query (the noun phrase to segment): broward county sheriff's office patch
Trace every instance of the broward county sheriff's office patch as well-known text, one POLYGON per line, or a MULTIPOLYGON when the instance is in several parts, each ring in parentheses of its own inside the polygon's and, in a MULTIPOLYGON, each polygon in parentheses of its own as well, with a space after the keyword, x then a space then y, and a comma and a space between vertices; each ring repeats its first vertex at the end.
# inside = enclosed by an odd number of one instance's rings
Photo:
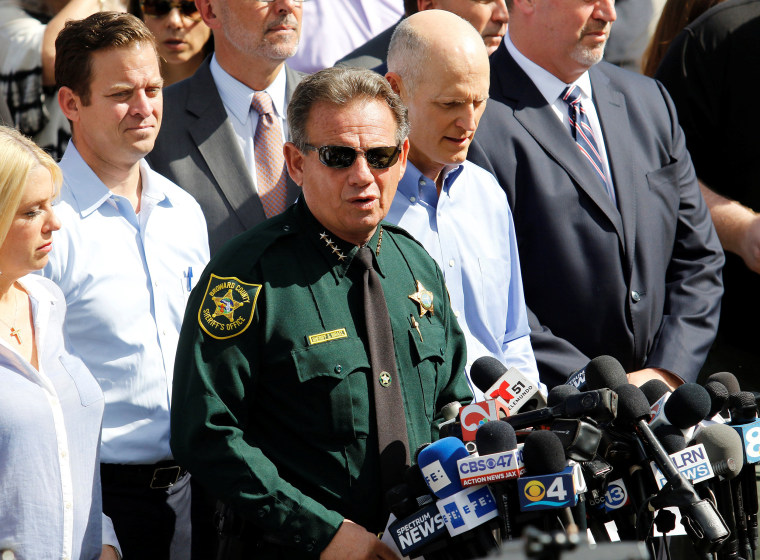
POLYGON ((222 340, 234 337, 244 332, 251 323, 257 299, 262 285, 245 283, 233 277, 221 277, 211 274, 209 281, 198 316, 200 326, 211 337, 222 340))

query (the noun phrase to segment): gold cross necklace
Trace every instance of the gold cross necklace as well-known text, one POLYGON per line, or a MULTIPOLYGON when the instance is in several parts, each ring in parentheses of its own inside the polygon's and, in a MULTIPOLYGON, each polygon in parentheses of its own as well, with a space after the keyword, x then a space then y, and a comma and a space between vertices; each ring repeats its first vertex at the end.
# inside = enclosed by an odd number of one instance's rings
POLYGON ((14 316, 12 324, 10 324, 0 317, 0 321, 10 328, 9 336, 15 338, 18 344, 21 344, 20 329, 15 328, 17 318, 18 310, 18 296, 15 296, 14 316))

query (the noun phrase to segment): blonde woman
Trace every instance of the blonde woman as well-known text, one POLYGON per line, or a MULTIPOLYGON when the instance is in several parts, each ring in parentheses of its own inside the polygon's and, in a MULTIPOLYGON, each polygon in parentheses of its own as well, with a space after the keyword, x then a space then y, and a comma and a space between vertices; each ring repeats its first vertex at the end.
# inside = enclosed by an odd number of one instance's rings
POLYGON ((110 521, 101 514, 98 450, 104 401, 99 385, 81 361, 65 350, 62 327, 66 308, 61 291, 50 281, 33 273, 43 268, 53 247, 53 233, 61 226, 53 210, 53 202, 62 180, 61 172, 51 157, 30 140, 13 129, 0 126, 0 551, 12 550, 18 558, 40 560, 67 558, 85 560, 117 557, 110 521), (103 526, 109 545, 103 546, 103 526))

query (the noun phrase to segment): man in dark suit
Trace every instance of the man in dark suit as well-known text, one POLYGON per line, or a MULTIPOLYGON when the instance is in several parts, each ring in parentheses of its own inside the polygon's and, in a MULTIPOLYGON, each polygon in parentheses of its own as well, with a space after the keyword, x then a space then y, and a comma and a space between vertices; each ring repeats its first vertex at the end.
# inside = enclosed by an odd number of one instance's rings
POLYGON ((715 335, 722 291, 721 268, 725 259, 699 188, 671 100, 659 83, 600 61, 615 15, 614 0, 509 0, 509 34, 491 58, 491 98, 469 158, 492 171, 508 194, 514 217, 531 328, 531 340, 542 380, 550 387, 565 382, 569 374, 583 369, 590 359, 605 353, 619 359, 635 385, 657 377, 672 386, 695 379, 715 335))
POLYGON ((279 0, 269 3, 241 0, 198 0, 197 6, 205 22, 214 32, 215 54, 206 60, 192 77, 166 89, 164 123, 153 151, 148 158, 152 167, 192 194, 203 209, 208 226, 212 256, 225 241, 282 210, 295 200, 300 190, 287 175, 282 154, 282 142, 288 138, 285 122, 287 104, 301 76, 287 67, 285 60, 297 51, 300 31, 303 0, 279 0), (279 128, 272 133, 281 141, 270 150, 275 159, 265 158, 277 168, 272 188, 260 174, 266 169, 260 158, 269 153, 259 147, 257 127, 266 121, 279 128), (257 96, 261 91, 269 102, 269 114, 260 116, 261 106, 257 104, 257 96))

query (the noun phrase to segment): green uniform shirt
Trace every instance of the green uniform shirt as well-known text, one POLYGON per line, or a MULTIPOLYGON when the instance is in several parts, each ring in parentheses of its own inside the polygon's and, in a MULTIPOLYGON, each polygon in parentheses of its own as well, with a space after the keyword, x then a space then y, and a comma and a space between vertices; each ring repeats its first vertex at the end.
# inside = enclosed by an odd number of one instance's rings
MULTIPOLYGON (((178 345, 173 388, 171 444, 175 458, 215 495, 230 505, 268 539, 278 541, 284 558, 315 557, 326 547, 346 517, 374 531, 383 529, 388 516, 383 510, 377 446, 377 430, 369 384, 371 373, 364 323, 361 269, 350 264, 358 248, 337 238, 319 224, 302 199, 294 207, 229 242, 209 264, 190 297, 178 345)), ((440 409, 451 401, 469 402, 471 395, 463 372, 466 360, 465 340, 451 310, 441 270, 423 248, 403 230, 383 222, 370 241, 391 319, 411 452, 436 438, 440 409), (433 296, 432 314, 408 296, 429 291, 433 296)))

